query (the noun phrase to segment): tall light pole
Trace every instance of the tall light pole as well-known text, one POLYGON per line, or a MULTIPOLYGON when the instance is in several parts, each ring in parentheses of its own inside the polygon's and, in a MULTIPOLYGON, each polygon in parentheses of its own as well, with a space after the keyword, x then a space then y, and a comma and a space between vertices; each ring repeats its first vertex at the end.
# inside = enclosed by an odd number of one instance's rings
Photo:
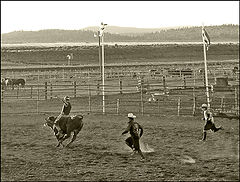
POLYGON ((101 79, 102 73, 102 69, 101 54, 101 41, 100 30, 98 30, 97 34, 98 35, 94 34, 94 37, 98 37, 98 41, 99 51, 99 64, 100 68, 99 66, 100 70, 99 68, 100 72, 99 70, 100 75, 100 79, 101 79))
POLYGON ((101 43, 102 41, 102 70, 101 68, 102 72, 102 100, 103 114, 105 114, 105 91, 104 93, 105 85, 104 87, 105 83, 105 80, 104 73, 105 75, 104 70, 104 32, 105 26, 108 24, 104 24, 103 21, 100 26, 99 33, 99 35, 102 39, 101 43))
POLYGON ((206 50, 206 45, 205 41, 206 33, 204 29, 204 25, 202 23, 202 35, 203 45, 204 55, 204 59, 205 75, 205 81, 206 89, 207 103, 209 109, 210 107, 210 98, 209 94, 208 81, 207 66, 206 50))
POLYGON ((98 38, 99 52, 99 58, 100 72, 100 79, 102 75, 102 67, 101 54, 101 42, 100 35, 100 31, 98 31, 98 38))

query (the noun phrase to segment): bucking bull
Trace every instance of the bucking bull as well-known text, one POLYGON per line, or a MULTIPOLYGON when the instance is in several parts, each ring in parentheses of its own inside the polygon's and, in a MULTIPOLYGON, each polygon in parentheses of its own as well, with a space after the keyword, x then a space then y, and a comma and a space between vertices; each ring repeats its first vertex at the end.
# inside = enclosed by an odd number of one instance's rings
POLYGON ((56 135, 58 132, 56 128, 53 128, 54 122, 55 121, 57 117, 51 116, 45 118, 46 124, 45 122, 44 126, 48 126, 53 130, 55 135, 58 141, 58 143, 56 147, 59 147, 61 144, 64 148, 64 146, 62 142, 71 136, 71 133, 74 132, 74 134, 71 141, 68 143, 66 147, 67 147, 75 140, 77 135, 81 130, 83 126, 83 116, 81 115, 76 115, 74 116, 64 117, 60 118, 59 123, 59 125, 61 129, 62 130, 64 135, 62 136, 60 136, 56 135))

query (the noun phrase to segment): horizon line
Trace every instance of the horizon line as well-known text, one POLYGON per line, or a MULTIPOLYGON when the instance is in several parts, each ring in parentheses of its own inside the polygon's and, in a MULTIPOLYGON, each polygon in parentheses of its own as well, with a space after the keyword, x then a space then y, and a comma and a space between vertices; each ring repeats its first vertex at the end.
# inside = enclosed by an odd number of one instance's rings
MULTIPOLYGON (((136 27, 122 26, 112 25, 108 25, 108 27, 112 27, 127 28, 144 29, 169 29, 184 28, 201 27, 203 26, 201 25, 187 25, 171 26, 166 27, 146 28, 136 27)), ((77 29, 65 29, 61 28, 63 29, 55 28, 50 28, 35 30, 25 30, 21 29, 19 30, 15 30, 8 32, 2 33, 1 31, 1 35, 4 34, 15 32, 35 32, 47 30, 58 30, 73 31, 84 30, 84 29, 97 27, 99 26, 88 26, 83 28, 77 29)), ((206 26, 205 24, 205 27, 217 26, 230 25, 236 26, 238 25, 239 27, 239 24, 235 24, 229 23, 230 24, 213 25, 208 25, 206 26)), ((90 31, 92 31, 91 29, 90 31)))

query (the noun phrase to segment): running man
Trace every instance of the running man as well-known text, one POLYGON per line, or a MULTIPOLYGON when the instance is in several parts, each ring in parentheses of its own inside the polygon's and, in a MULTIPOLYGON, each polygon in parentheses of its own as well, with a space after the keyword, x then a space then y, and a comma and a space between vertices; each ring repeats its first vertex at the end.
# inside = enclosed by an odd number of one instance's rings
POLYGON ((208 108, 207 104, 202 104, 202 108, 201 106, 203 112, 204 118, 202 119, 206 122, 205 123, 203 130, 203 136, 202 141, 205 141, 206 140, 207 130, 211 130, 215 132, 221 129, 223 130, 223 127, 222 126, 218 127, 215 126, 214 119, 212 113, 208 108))
POLYGON ((68 117, 70 113, 71 109, 70 98, 69 96, 65 96, 62 100, 64 104, 63 104, 61 113, 59 115, 56 119, 54 123, 53 128, 56 128, 58 131, 58 133, 56 133, 57 138, 61 138, 63 136, 63 132, 60 127, 59 124, 59 122, 60 118, 64 117, 68 117))
POLYGON ((145 159, 140 148, 140 146, 139 142, 140 138, 143 134, 143 128, 138 123, 134 121, 134 118, 136 118, 136 116, 132 114, 134 113, 129 113, 128 116, 129 120, 128 122, 128 126, 122 134, 123 135, 129 132, 131 136, 126 139, 125 141, 128 146, 135 152, 133 153, 138 152, 140 154, 142 159, 145 159), (140 134, 139 135, 139 130, 141 130, 140 134))

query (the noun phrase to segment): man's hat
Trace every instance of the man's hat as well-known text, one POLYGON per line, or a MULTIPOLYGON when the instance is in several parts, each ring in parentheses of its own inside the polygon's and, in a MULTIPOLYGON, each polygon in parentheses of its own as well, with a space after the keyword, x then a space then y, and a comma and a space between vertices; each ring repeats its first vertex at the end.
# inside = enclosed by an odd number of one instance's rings
POLYGON ((65 101, 69 101, 70 99, 70 97, 69 96, 65 96, 64 99, 65 101))
POLYGON ((202 104, 201 108, 202 107, 203 108, 207 108, 207 104, 202 104))
POLYGON ((134 116, 133 114, 134 113, 128 113, 128 118, 136 118, 135 114, 134 116))

